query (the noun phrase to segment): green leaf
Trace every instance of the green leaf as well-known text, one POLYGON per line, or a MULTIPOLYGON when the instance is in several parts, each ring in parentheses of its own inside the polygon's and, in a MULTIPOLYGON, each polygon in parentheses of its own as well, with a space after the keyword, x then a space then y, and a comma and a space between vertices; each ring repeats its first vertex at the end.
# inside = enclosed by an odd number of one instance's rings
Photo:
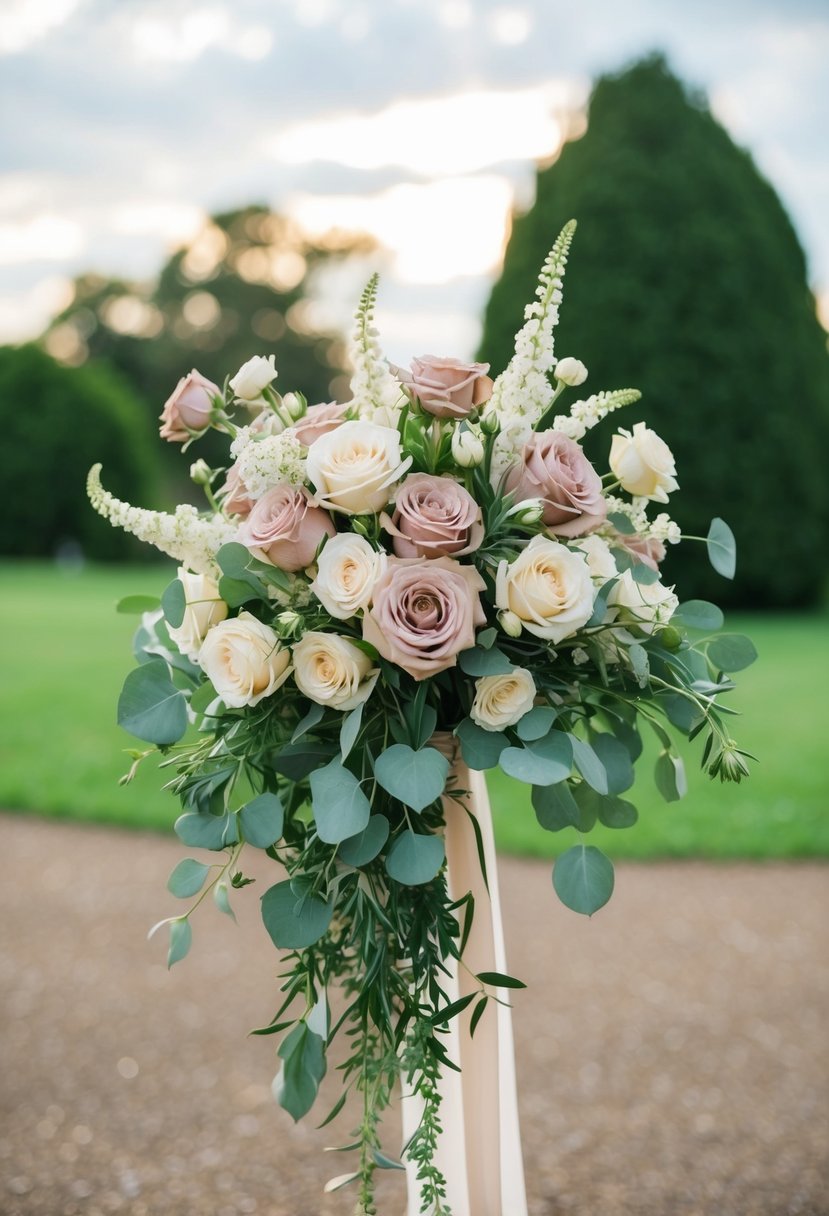
POLYGON ((734 579, 736 568, 736 541, 733 533, 729 526, 720 518, 714 518, 710 525, 706 540, 709 561, 715 570, 724 577, 730 579, 734 579))
POLYGON ((725 634, 718 637, 707 646, 707 656, 711 663, 721 671, 732 672, 743 670, 752 664, 758 657, 757 650, 749 638, 743 635, 735 634, 725 634))
POLYGON ((177 864, 171 874, 167 884, 168 891, 178 898, 190 898, 200 891, 210 870, 210 866, 193 859, 184 859, 177 864))
POLYGON ((569 736, 572 746, 575 766, 589 785, 599 793, 608 794, 608 776, 603 763, 592 746, 571 733, 569 736))
POLYGON ((300 1022, 279 1046, 278 1054, 282 1061, 282 1066, 273 1083, 273 1092, 277 1103, 298 1121, 311 1109, 318 1093, 319 1085, 326 1072, 325 1044, 322 1038, 309 1029, 305 1022, 300 1022))
POLYGON ((160 746, 174 743, 182 737, 187 727, 187 707, 185 695, 171 681, 166 663, 160 658, 154 658, 128 673, 118 702, 117 719, 119 725, 137 737, 160 746))
POLYGON ((327 932, 333 913, 334 903, 333 898, 326 902, 316 896, 295 894, 289 879, 271 887, 261 898, 261 911, 264 924, 275 945, 281 949, 303 949, 312 945, 327 932))
POLYGON ((373 815, 361 832, 350 837, 341 843, 338 850, 338 855, 346 864, 356 867, 364 866, 376 858, 385 844, 389 834, 389 823, 384 815, 373 815))
POLYGON ((527 984, 515 978, 505 974, 493 971, 485 971, 477 974, 476 978, 484 985, 514 989, 525 989, 527 984))
POLYGON ((627 790, 634 784, 635 776, 632 760, 626 747, 612 734, 603 733, 592 737, 591 745, 605 771, 607 784, 607 793, 612 794, 619 794, 627 790))
POLYGON ((491 648, 497 639, 498 631, 493 627, 489 627, 480 632, 477 636, 476 641, 477 645, 486 649, 491 648))
POLYGON ((380 755, 375 762, 375 775, 378 782, 388 793, 416 812, 420 812, 439 798, 444 790, 450 766, 448 760, 435 749, 427 746, 416 752, 406 744, 395 744, 380 755))
POLYGON ((266 849, 278 841, 282 836, 284 825, 284 809, 280 798, 276 793, 265 792, 244 805, 239 812, 239 824, 244 840, 255 847, 266 849))
POLYGON ((192 941, 192 931, 189 920, 185 918, 180 918, 170 921, 169 944, 167 963, 168 969, 186 956, 190 949, 192 941))
POLYGON ((245 579, 249 573, 248 567, 252 557, 251 553, 245 546, 238 542, 229 542, 221 547, 216 554, 216 561, 223 574, 239 579, 245 579))
POLYGON ((704 631, 714 631, 722 628, 724 620, 723 613, 716 605, 704 600, 690 600, 679 605, 671 619, 672 624, 676 623, 692 629, 704 631))
POLYGON ((565 780, 570 774, 572 768, 573 754, 570 738, 564 732, 553 730, 546 737, 526 744, 523 748, 509 747, 502 752, 499 763, 504 772, 527 784, 546 786, 565 780))
POLYGON ((595 794, 597 801, 597 812, 600 822, 605 826, 612 829, 622 829, 632 827, 638 820, 638 811, 632 803, 614 796, 604 797, 595 794))
POLYGON ((679 801, 687 792, 687 781, 682 759, 666 750, 661 752, 657 759, 655 769, 655 782, 659 791, 667 802, 679 801))
POLYGON ((563 782, 550 786, 534 786, 532 792, 532 803, 540 826, 545 830, 555 832, 571 826, 578 826, 580 815, 579 807, 567 782, 563 782))
POLYGON ((320 839, 329 844, 338 844, 363 831, 368 823, 370 814, 370 803, 357 778, 335 758, 327 765, 312 772, 310 778, 313 814, 320 839))
POLYGON ((548 734, 557 715, 557 709, 551 706, 536 706, 528 711, 519 721, 516 726, 516 732, 522 741, 531 742, 542 738, 548 734))
POLYGON ((215 887, 213 893, 214 902, 219 910, 235 921, 236 917, 230 903, 227 883, 221 880, 215 887))
POLYGON ((218 851, 238 842, 238 831, 236 815, 229 813, 215 815, 208 812, 186 812, 175 821, 174 830, 183 843, 191 847, 198 847, 218 851))
POLYGON ((647 651, 638 643, 633 643, 627 648, 627 653, 630 660, 634 676, 639 686, 644 688, 647 684, 649 679, 649 660, 647 651))
POLYGON ((462 720, 454 732, 460 741, 463 759, 470 769, 481 771, 495 767, 498 763, 501 754, 508 745, 507 736, 502 732, 488 731, 473 722, 469 717, 462 720))
POLYGON ((232 608, 240 607, 249 602, 256 599, 264 599, 268 596, 263 586, 258 588, 253 584, 246 581, 235 579, 223 574, 218 581, 219 596, 232 608))
POLYGON ((445 858, 445 849, 443 839, 439 836, 431 834, 423 835, 416 834, 410 830, 404 830, 393 842, 386 858, 386 870, 390 877, 403 885, 414 886, 429 882, 439 873, 445 858))
POLYGON ((311 740, 306 740, 292 744, 288 744, 270 756, 270 763, 275 770, 292 781, 299 782, 308 776, 310 772, 332 758, 334 751, 332 744, 311 740))
POLYGON ((116 605, 116 613, 127 615, 140 615, 146 612, 156 610, 160 604, 160 599, 156 596, 137 594, 121 598, 116 605))
POLYGON ((344 716, 341 726, 339 739, 341 756, 344 761, 348 757, 356 741, 361 727, 364 703, 362 703, 344 716))
POLYGON ((386 1170, 398 1170, 405 1171, 405 1167, 401 1162, 386 1155, 376 1148, 373 1151, 373 1159, 378 1168, 386 1170))
POLYGON ((485 993, 480 999, 474 1010, 470 1019, 469 1030, 470 1038, 473 1038, 479 1022, 485 1011, 489 1000, 488 996, 485 993))
POLYGON ((291 743, 295 743, 316 725, 317 725, 322 718, 325 711, 324 706, 316 703, 312 703, 308 711, 297 725, 292 735, 291 743))
POLYGON ((214 687, 210 681, 204 681, 193 693, 190 698, 190 706, 193 711, 197 713, 203 714, 212 703, 217 699, 218 695, 214 687))
POLYGON ((475 677, 512 673, 513 665, 504 653, 495 647, 487 649, 480 646, 460 652, 458 662, 461 669, 465 674, 475 677))
POLYGON ((619 580, 618 577, 613 577, 604 583, 601 587, 594 601, 592 614, 587 623, 587 628, 599 625, 604 621, 607 610, 609 595, 619 580))
POLYGON ((476 991, 463 996, 432 1014, 429 1020, 432 1025, 440 1025, 448 1023, 451 1019, 463 1011, 477 996, 476 991))
POLYGON ((659 702, 663 707, 670 722, 685 734, 689 734, 692 729, 704 720, 704 715, 697 704, 688 697, 678 693, 674 694, 659 695, 659 702))
POLYGON ((165 588, 161 598, 161 605, 164 617, 168 625, 174 628, 179 628, 183 622, 187 604, 184 586, 180 579, 176 578, 165 588))
POLYGON ((607 522, 612 525, 616 532, 622 535, 636 535, 636 529, 632 521, 629 516, 621 512, 614 512, 607 515, 607 522))
POLYGON ((641 585, 651 585, 657 582, 660 576, 658 570, 654 570, 644 562, 635 561, 630 568, 632 577, 635 582, 641 585))
POLYGON ((216 560, 222 572, 222 576, 219 581, 219 591, 222 598, 232 607, 237 607, 253 598, 268 599, 267 590, 260 578, 253 571, 258 568, 266 568, 264 563, 257 562, 246 547, 237 542, 232 542, 221 547, 216 556, 216 560))
POLYGON ((597 847, 578 844, 558 857, 553 868, 553 886, 560 899, 567 907, 581 914, 591 915, 607 903, 614 889, 614 870, 611 862, 597 847))

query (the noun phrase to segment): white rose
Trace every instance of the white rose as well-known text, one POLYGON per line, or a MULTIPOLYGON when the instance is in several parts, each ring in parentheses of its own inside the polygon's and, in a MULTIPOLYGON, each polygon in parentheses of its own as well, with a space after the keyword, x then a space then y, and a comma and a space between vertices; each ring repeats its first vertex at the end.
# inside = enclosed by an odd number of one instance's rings
POLYGON ((593 611, 594 588, 584 556, 569 549, 564 545, 537 535, 513 563, 500 562, 496 578, 496 605, 502 611, 512 611, 530 633, 556 643, 576 633, 589 619, 593 611))
POLYGON ((314 702, 343 711, 351 710, 366 700, 372 692, 380 673, 366 653, 345 637, 313 631, 307 633, 293 648, 294 678, 299 689, 314 702))
POLYGON ((229 382, 236 398, 246 401, 256 401, 267 386, 271 384, 278 374, 275 367, 275 356, 271 355, 267 357, 255 356, 242 365, 236 374, 229 382))
POLYGON ((315 440, 307 451, 307 476, 317 492, 320 505, 349 514, 376 513, 389 502, 396 484, 411 464, 411 457, 402 460, 400 438, 398 430, 364 421, 346 421, 335 429, 315 440))
POLYGON ((277 690, 290 674, 290 652, 282 646, 275 631, 244 610, 237 617, 220 622, 209 631, 198 655, 198 662, 212 683, 218 695, 229 708, 254 706, 277 690))
POLYGON ((571 546, 584 554, 591 577, 602 583, 616 576, 618 571, 615 559, 606 540, 595 533, 570 542, 571 546))
POLYGON ((216 582, 209 575, 191 573, 182 567, 178 571, 178 579, 183 584, 186 606, 182 624, 178 627, 167 626, 168 634, 181 652, 194 662, 209 630, 228 616, 228 605, 221 599, 216 582))
POLYGON ((586 379, 588 374, 586 366, 578 359, 571 357, 565 357, 558 361, 554 370, 554 377, 562 384, 572 387, 582 384, 586 379))
POLYGON ((374 586, 386 569, 387 554, 375 551, 365 537, 350 533, 340 533, 327 541, 317 561, 317 574, 310 588, 332 617, 344 620, 352 617, 369 606, 374 586))
POLYGON ((515 724, 532 708, 537 690, 532 676, 528 670, 516 667, 511 673, 485 676, 476 680, 476 691, 470 714, 471 720, 484 729, 491 731, 500 731, 515 724))
POLYGON ((484 446, 480 436, 467 427, 465 429, 455 428, 452 436, 451 447, 452 455, 455 462, 460 468, 469 468, 478 466, 484 461, 484 446))
POLYGON ((618 608, 622 618, 637 626, 646 633, 652 633, 656 627, 668 623, 677 607, 679 601, 672 588, 666 587, 658 581, 648 584, 635 582, 630 570, 625 570, 611 591, 608 601, 609 605, 618 608))
POLYGON ((609 462, 611 470, 618 479, 623 489, 633 495, 667 503, 668 494, 678 489, 674 456, 666 443, 642 422, 634 424, 632 433, 622 430, 612 438, 609 462))

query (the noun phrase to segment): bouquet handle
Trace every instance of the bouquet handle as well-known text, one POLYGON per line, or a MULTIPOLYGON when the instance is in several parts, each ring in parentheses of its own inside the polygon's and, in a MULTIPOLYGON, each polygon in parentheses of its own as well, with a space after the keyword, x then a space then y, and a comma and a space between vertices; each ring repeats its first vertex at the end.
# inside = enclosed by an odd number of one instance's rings
MULTIPOLYGON (((442 1135, 435 1161, 447 1182, 446 1201, 454 1216, 528 1216, 519 1128, 511 1008, 490 1000, 472 1038, 468 1029, 475 1002, 451 1022, 446 1044, 450 1056, 463 1070, 443 1069, 440 1082, 442 1135)), ((474 974, 486 971, 507 972, 491 810, 484 775, 455 760, 447 788, 467 790, 463 806, 455 799, 443 797, 449 895, 454 900, 471 891, 475 902, 473 922, 460 969, 455 965, 445 987, 450 1002, 479 988, 474 974), (469 815, 475 816, 480 830, 489 890, 482 875, 475 830, 469 815)), ((417 1094, 404 1093, 402 1104, 404 1144, 410 1137, 421 1119, 422 1105, 417 1094)), ((421 1216, 421 1193, 414 1165, 407 1163, 408 1216, 421 1216)), ((499 988, 496 993, 501 1001, 510 1001, 510 991, 499 988)))

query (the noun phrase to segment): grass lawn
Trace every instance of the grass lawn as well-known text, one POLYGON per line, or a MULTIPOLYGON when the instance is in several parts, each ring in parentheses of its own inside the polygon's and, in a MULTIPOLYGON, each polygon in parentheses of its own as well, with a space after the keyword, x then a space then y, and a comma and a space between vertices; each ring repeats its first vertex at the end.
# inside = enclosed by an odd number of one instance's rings
MULTIPOLYGON (((123 751, 132 741, 114 725, 115 705, 123 678, 131 667, 130 640, 137 619, 114 614, 114 602, 125 594, 160 591, 170 576, 170 568, 92 568, 79 573, 63 572, 47 564, 0 563, 0 805, 10 809, 148 827, 169 827, 178 813, 176 799, 161 792, 158 771, 148 763, 131 786, 119 789, 116 779, 130 764, 123 751)), ((596 828, 589 838, 618 858, 681 857, 698 856, 727 858, 804 857, 829 854, 829 766, 826 741, 826 689, 829 684, 829 629, 824 615, 729 617, 728 628, 750 633, 761 655, 756 665, 738 676, 740 687, 734 703, 745 715, 734 726, 739 742, 761 759, 750 780, 738 786, 715 786, 698 772, 699 747, 686 747, 691 792, 681 803, 664 804, 650 777, 652 751, 639 760, 639 781, 633 798, 640 811, 640 823, 628 831, 596 828)), ((538 828, 526 788, 496 773, 490 780, 500 847, 511 852, 551 856, 573 843, 574 831, 551 835, 538 828)))

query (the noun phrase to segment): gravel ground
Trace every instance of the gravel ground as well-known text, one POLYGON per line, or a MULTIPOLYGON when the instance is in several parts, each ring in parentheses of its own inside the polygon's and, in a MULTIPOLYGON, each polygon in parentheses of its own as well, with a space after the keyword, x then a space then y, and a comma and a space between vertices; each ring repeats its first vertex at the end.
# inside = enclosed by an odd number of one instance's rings
MULTIPOLYGON (((554 897, 545 863, 504 859, 500 870, 512 971, 531 983, 514 1004, 527 1182, 532 1216, 824 1216, 829 1212, 829 1056, 825 1031, 829 1002, 829 892, 826 871, 814 865, 621 865, 612 904, 590 921, 566 912, 554 897)), ((4 1216, 244 1216, 347 1216, 348 1192, 323 1197, 321 1183, 347 1168, 347 1159, 321 1156, 320 1149, 348 1137, 347 1118, 318 1133, 310 1120, 296 1127, 272 1102, 273 1042, 245 1034, 269 1019, 275 1004, 277 960, 256 912, 264 880, 235 896, 241 929, 207 905, 196 920, 192 955, 168 975, 161 941, 146 942, 147 926, 175 909, 163 883, 182 853, 175 840, 4 815, 6 875, 1 887, 0 1212, 4 1216)), ((384 1179, 380 1216, 401 1216, 405 1204, 400 1174, 384 1179)), ((395 1151, 398 1131, 390 1128, 387 1148, 395 1151)))

